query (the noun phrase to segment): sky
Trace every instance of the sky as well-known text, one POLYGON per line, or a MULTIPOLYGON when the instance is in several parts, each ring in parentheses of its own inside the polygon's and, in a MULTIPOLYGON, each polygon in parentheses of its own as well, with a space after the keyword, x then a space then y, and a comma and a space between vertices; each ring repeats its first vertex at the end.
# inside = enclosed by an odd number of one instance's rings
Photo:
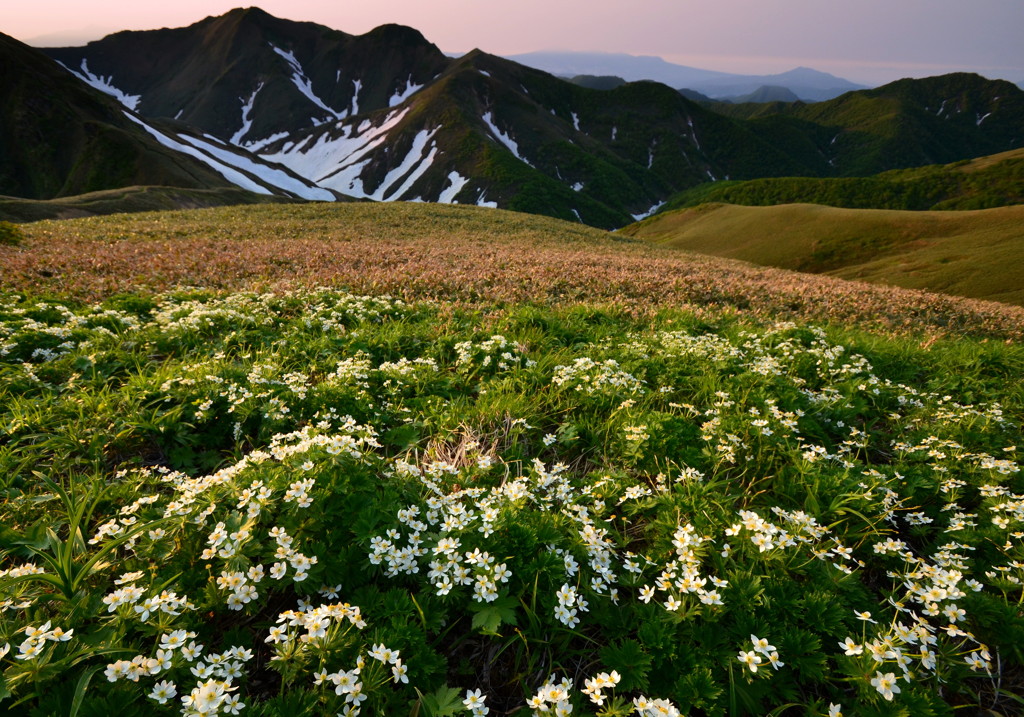
MULTIPOLYGON (((411 25, 445 52, 460 53, 476 47, 493 54, 506 55, 541 50, 596 51, 660 56, 668 61, 708 69, 746 74, 772 74, 804 65, 874 86, 903 77, 921 77, 955 71, 972 71, 989 77, 1024 82, 1024 0, 262 0, 257 6, 278 17, 316 22, 353 34, 362 34, 383 23, 411 25)), ((117 30, 183 26, 247 3, 236 0, 177 0, 170 2, 95 0, 0 0, 0 31, 33 45, 78 45, 117 30)))

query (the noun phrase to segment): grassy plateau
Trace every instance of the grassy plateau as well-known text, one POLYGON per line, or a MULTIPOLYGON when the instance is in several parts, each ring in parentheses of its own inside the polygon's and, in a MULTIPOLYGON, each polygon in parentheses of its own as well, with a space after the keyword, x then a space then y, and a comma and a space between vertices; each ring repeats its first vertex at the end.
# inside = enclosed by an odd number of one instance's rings
POLYGON ((678 249, 738 259, 769 266, 1015 304, 1024 304, 1024 283, 1019 263, 1024 255, 1024 205, 972 211, 910 211, 838 208, 811 204, 789 204, 762 207, 710 204, 659 214, 622 230, 623 234, 678 249))
POLYGON ((473 207, 350 204, 330 207, 282 205, 99 217, 24 225, 0 253, 0 710, 19 715, 593 715, 1019 715, 1024 698, 1024 483, 1020 469, 1024 412, 1024 309, 1007 305, 855 283, 689 254, 555 220, 473 207))

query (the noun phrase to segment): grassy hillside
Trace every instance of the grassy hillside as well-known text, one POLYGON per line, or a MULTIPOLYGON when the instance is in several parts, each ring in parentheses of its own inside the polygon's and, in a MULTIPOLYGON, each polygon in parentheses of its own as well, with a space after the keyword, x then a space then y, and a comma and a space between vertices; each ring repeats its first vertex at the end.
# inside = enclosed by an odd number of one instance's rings
POLYGON ((664 249, 568 223, 472 207, 354 204, 338 206, 275 205, 101 217, 26 225, 27 242, 0 252, 0 713, 140 717, 177 714, 421 716, 567 714, 589 717, 848 715, 868 717, 1014 713, 1024 697, 1021 425, 1024 414, 1024 309, 810 277, 664 249))
POLYGON ((869 177, 841 178, 787 177, 703 184, 678 194, 666 204, 664 211, 695 206, 708 202, 758 206, 798 203, 807 203, 850 208, 918 210, 957 210, 990 208, 1024 203, 1024 148, 973 159, 906 170, 893 170, 869 177))
POLYGON ((611 302, 649 313, 663 302, 693 306, 704 312, 739 312, 753 316, 856 323, 879 328, 919 331, 961 331, 977 335, 1008 337, 1024 335, 1024 309, 795 273, 664 248, 584 226, 533 215, 471 207, 406 203, 347 205, 274 205, 112 216, 25 225, 28 240, 20 247, 0 247, 0 287, 59 293, 94 300, 143 286, 159 291, 186 284, 236 290, 324 285, 341 286, 360 292, 387 292, 407 299, 436 298, 490 308, 520 302, 611 302))
POLYGON ((210 189, 188 189, 171 187, 132 186, 48 200, 37 200, 0 196, 0 221, 29 222, 51 219, 67 219, 109 214, 180 209, 188 209, 260 203, 285 203, 299 200, 263 195, 236 188, 210 189))
POLYGON ((1024 255, 1024 206, 960 212, 918 212, 843 209, 813 205, 784 205, 772 207, 747 207, 713 204, 659 215, 624 229, 622 233, 667 247, 744 260, 759 264, 892 285, 1024 305, 1024 277, 1019 268, 1024 255))

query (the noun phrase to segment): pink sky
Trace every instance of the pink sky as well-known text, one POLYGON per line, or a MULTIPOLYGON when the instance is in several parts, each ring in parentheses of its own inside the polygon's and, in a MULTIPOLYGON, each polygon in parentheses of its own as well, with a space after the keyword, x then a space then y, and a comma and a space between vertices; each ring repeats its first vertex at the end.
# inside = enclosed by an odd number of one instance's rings
MULTIPOLYGON (((357 35, 390 21, 415 27, 445 52, 462 52, 476 47, 495 54, 512 54, 534 50, 607 51, 660 56, 670 61, 710 69, 763 75, 805 65, 872 85, 907 76, 924 76, 959 70, 1024 82, 1024 0, 602 0, 373 0, 265 0, 258 5, 278 17, 316 22, 357 35)), ((36 45, 79 44, 117 30, 184 26, 245 3, 227 0, 177 0, 170 3, 67 0, 1 0, 0 31, 36 45)))

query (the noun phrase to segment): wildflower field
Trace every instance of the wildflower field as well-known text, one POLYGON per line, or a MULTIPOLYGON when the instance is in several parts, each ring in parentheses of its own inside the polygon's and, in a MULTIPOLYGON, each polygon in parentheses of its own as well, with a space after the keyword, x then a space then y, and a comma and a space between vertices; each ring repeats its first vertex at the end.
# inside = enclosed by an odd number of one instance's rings
MULTIPOLYGON (((140 288, 90 296, 88 267, 110 244, 97 242, 62 293, 8 273, 0 307, 0 712, 30 715, 642 715, 1019 715, 1024 704, 1024 487, 1020 467, 1024 350, 1011 340, 1024 324, 994 305, 960 304, 944 315, 931 296, 927 335, 897 331, 910 315, 893 310, 884 334, 846 323, 696 302, 582 300, 549 307, 511 296, 472 303, 308 287, 265 291, 140 288), (954 332, 974 309, 997 319, 954 332)), ((47 249, 34 239, 8 251, 26 266, 47 249)), ((144 255, 145 238, 121 246, 144 255)))

